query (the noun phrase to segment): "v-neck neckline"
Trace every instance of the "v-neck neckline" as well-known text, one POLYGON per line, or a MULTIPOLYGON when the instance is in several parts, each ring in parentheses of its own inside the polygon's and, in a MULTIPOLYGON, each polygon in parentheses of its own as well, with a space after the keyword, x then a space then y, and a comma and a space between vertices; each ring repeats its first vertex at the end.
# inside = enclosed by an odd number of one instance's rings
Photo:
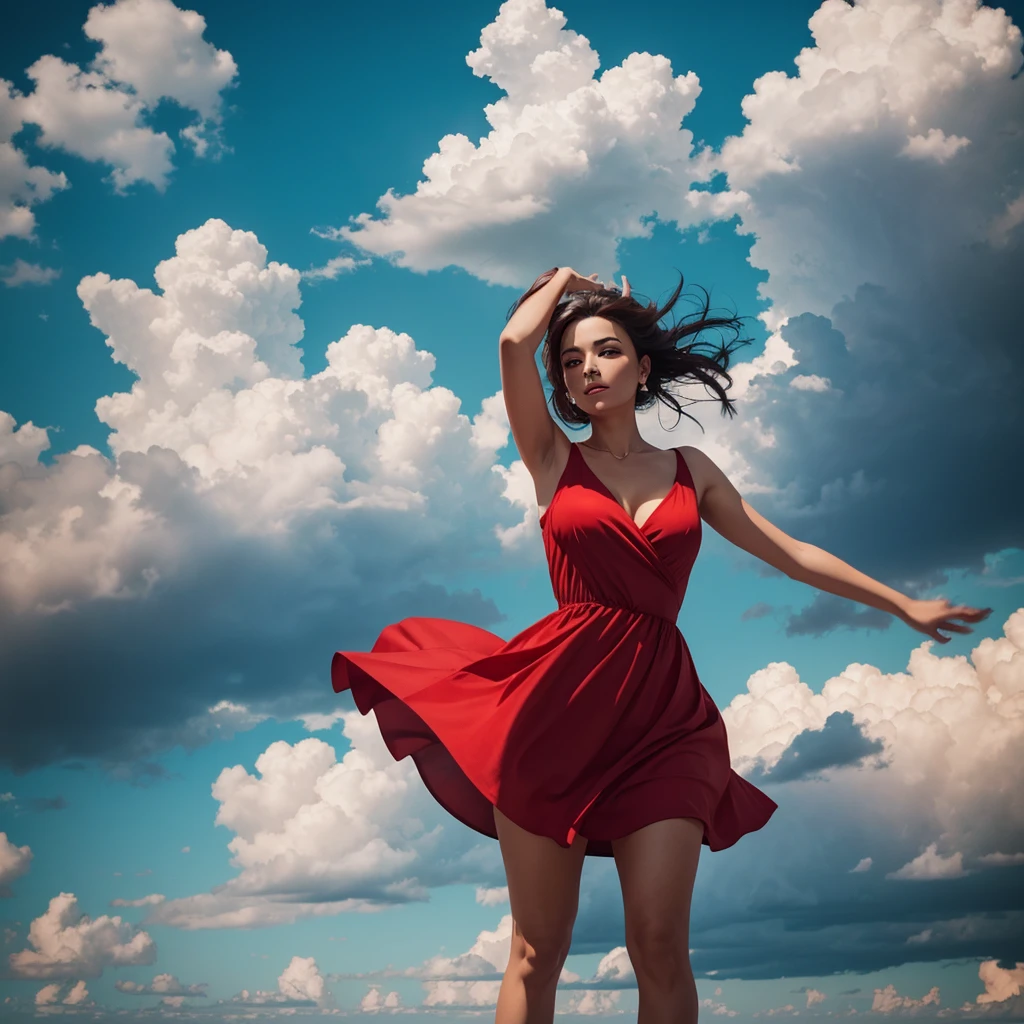
POLYGON ((675 453, 676 463, 676 469, 675 476, 668 492, 647 517, 642 525, 638 524, 590 466, 581 452, 577 450, 580 445, 576 442, 570 442, 585 470, 604 493, 606 497, 616 505, 621 512, 632 524, 637 531, 642 533, 650 522, 673 495, 680 484, 680 465, 681 457, 677 448, 670 449, 675 453))

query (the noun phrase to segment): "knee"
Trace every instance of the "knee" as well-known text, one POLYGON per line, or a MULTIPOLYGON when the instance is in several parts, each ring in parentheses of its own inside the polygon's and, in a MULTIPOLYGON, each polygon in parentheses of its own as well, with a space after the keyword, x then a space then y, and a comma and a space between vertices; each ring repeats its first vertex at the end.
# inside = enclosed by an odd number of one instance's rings
POLYGON ((559 930, 538 930, 525 934, 517 928, 513 936, 512 947, 512 955, 525 982, 543 986, 556 983, 568 954, 571 943, 571 933, 567 934, 559 930))
POLYGON ((632 927, 627 933, 627 951, 637 977, 660 986, 671 987, 691 977, 687 932, 681 928, 660 924, 646 924, 632 927))

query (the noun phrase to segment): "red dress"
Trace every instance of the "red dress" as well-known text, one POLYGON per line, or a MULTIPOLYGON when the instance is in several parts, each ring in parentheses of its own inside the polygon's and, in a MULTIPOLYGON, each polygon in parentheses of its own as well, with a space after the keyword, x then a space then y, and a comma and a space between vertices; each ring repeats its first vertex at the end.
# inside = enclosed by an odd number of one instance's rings
POLYGON ((676 620, 702 536, 693 478, 679 449, 673 489, 639 527, 596 476, 574 443, 550 505, 539 521, 558 608, 507 641, 488 631, 457 620, 411 616, 384 628, 370 652, 338 651, 332 659, 333 690, 350 689, 361 714, 374 710, 383 739, 396 761, 410 754, 429 792, 449 813, 476 831, 497 839, 492 804, 519 826, 568 848, 577 834, 588 838, 586 856, 612 856, 611 841, 657 820, 693 816, 704 823, 703 843, 716 852, 766 824, 778 804, 731 768, 726 729, 717 706, 703 687, 676 620))

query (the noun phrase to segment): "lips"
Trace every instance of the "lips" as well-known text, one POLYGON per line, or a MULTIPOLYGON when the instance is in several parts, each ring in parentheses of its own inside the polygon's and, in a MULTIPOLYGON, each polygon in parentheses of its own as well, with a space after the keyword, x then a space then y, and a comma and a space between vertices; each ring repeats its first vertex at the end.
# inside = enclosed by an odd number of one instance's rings
POLYGON ((588 395, 595 392, 599 391, 608 390, 607 386, 601 385, 593 385, 587 388, 586 388, 584 393, 588 395))

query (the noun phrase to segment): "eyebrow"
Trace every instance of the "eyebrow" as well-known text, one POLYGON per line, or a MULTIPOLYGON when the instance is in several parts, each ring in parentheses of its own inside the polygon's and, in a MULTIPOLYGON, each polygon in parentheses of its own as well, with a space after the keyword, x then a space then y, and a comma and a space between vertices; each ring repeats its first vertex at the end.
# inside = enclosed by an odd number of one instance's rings
MULTIPOLYGON (((594 346, 610 341, 617 342, 621 344, 621 340, 615 336, 610 336, 597 339, 593 342, 594 346)), ((570 345, 562 349, 561 355, 571 352, 582 352, 576 345, 570 345)))

